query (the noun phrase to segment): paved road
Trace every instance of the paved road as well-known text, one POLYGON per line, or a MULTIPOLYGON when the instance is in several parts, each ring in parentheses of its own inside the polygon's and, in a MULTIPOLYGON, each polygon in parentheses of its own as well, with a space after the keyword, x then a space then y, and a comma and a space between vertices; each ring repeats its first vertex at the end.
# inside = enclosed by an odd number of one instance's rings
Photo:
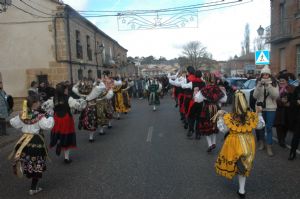
MULTIPOLYGON (((186 139, 185 133, 172 100, 167 98, 162 100, 162 105, 154 113, 144 100, 133 100, 133 110, 119 121, 115 121, 113 129, 109 130, 106 136, 97 136, 94 143, 89 143, 87 133, 79 130, 77 134, 78 148, 72 154, 73 161, 71 165, 64 165, 62 157, 58 157, 51 151, 52 163, 48 163, 48 169, 39 185, 45 189, 36 196, 27 196, 30 182, 25 178, 19 179, 12 174, 10 164, 6 158, 13 146, 9 145, 0 149, 0 199, 36 198, 51 199, 83 198, 150 199, 191 199, 195 198, 214 199, 218 198, 227 199, 238 198, 236 194, 237 180, 230 181, 215 174, 214 163, 222 142, 222 135, 218 135, 218 145, 216 151, 211 154, 206 153, 207 144, 204 138, 198 141, 186 139)), ((274 149, 276 156, 272 158, 267 157, 266 152, 257 152, 254 168, 246 184, 247 198, 260 199, 281 199, 286 198, 293 199, 300 198, 300 162, 298 158, 293 162, 287 161, 288 151, 275 146, 274 149)))

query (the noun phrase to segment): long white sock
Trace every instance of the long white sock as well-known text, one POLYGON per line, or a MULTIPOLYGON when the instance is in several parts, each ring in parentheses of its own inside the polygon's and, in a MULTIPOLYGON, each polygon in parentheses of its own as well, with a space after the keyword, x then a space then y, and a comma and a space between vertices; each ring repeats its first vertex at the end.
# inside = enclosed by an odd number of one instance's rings
POLYGON ((239 193, 244 194, 245 193, 245 189, 246 177, 241 175, 238 175, 239 187, 239 193))
POLYGON ((69 161, 70 150, 68 149, 69 150, 65 150, 64 153, 65 159, 68 159, 69 161))
POLYGON ((154 110, 156 110, 156 106, 154 104, 153 109, 154 110))
POLYGON ((212 142, 212 144, 216 144, 216 134, 212 134, 211 136, 212 142))
POLYGON ((117 113, 117 118, 120 118, 120 113, 117 113))
POLYGON ((207 141, 208 145, 209 148, 212 144, 211 137, 210 136, 206 136, 207 141))
POLYGON ((110 120, 108 123, 108 126, 112 126, 112 122, 110 120))
POLYGON ((105 132, 104 131, 103 127, 100 127, 99 133, 101 134, 105 132))
POLYGON ((89 140, 93 140, 94 138, 94 132, 90 132, 89 135, 89 140))

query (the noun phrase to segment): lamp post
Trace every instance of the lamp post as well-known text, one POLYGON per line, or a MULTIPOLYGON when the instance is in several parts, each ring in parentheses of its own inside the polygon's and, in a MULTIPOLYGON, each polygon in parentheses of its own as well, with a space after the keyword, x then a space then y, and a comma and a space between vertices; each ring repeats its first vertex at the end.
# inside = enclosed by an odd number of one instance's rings
POLYGON ((257 28, 257 32, 260 37, 260 43, 259 50, 262 50, 262 41, 264 33, 264 31, 265 29, 260 25, 258 29, 257 28))
POLYGON ((105 45, 101 44, 97 46, 96 49, 95 53, 96 57, 97 71, 97 76, 98 78, 101 78, 101 74, 100 72, 100 77, 99 77, 98 70, 99 72, 98 66, 99 68, 98 58, 98 54, 101 54, 102 67, 103 65, 103 54, 104 46, 105 45))

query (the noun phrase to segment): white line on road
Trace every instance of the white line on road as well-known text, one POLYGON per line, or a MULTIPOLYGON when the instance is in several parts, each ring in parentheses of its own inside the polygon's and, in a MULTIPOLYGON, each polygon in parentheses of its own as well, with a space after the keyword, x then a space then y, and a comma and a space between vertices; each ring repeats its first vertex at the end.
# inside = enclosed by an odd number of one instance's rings
POLYGON ((147 137, 146 142, 151 142, 153 133, 153 126, 150 126, 148 129, 148 133, 147 137))

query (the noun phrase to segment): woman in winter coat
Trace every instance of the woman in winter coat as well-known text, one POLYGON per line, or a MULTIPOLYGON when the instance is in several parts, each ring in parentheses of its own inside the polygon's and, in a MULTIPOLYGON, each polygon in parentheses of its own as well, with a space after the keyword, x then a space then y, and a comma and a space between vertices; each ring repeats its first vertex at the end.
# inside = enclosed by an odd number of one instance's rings
POLYGON ((271 75, 271 71, 267 65, 261 70, 261 75, 259 81, 258 79, 257 84, 253 94, 253 96, 257 101, 257 105, 258 105, 262 106, 263 110, 263 116, 266 123, 266 131, 267 135, 266 139, 264 139, 265 135, 264 134, 265 132, 261 132, 264 133, 259 137, 263 138, 259 141, 259 149, 263 149, 264 144, 263 140, 265 140, 267 149, 267 153, 270 157, 274 155, 271 147, 273 142, 273 134, 272 129, 274 122, 277 107, 277 103, 276 101, 279 96, 279 89, 277 83, 277 81, 271 75))

